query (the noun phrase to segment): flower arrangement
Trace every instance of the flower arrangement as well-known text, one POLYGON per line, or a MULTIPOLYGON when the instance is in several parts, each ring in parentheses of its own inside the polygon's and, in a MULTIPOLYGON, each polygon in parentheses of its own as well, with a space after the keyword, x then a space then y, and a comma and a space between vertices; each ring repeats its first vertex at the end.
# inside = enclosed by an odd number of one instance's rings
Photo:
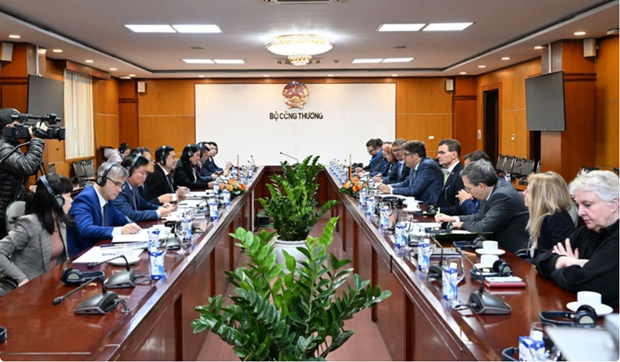
POLYGON ((230 191, 231 195, 236 196, 241 194, 245 192, 246 188, 245 184, 240 181, 231 178, 228 182, 224 183, 220 183, 219 186, 220 191, 224 191, 224 187, 230 191))
POLYGON ((367 187, 367 183, 363 182, 361 182, 356 176, 349 181, 346 182, 340 190, 342 192, 346 194, 353 195, 354 195, 358 192, 363 188, 367 187))

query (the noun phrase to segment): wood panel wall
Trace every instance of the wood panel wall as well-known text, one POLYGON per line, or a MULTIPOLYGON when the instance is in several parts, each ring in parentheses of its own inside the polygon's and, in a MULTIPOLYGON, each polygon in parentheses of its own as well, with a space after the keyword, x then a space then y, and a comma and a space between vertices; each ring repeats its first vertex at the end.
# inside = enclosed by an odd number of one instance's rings
POLYGON ((478 149, 477 144, 477 77, 455 77, 455 86, 453 100, 453 111, 452 134, 452 138, 457 139, 461 144, 461 155, 465 155, 478 149))
POLYGON ((598 56, 596 62, 596 70, 597 74, 596 87, 595 149, 596 155, 595 159, 596 165, 602 168, 606 168, 619 167, 619 68, 618 64, 619 54, 619 36, 614 36, 599 40, 598 56))
POLYGON ((527 127, 525 92, 525 78, 541 74, 541 60, 538 58, 484 74, 477 78, 477 124, 476 128, 482 130, 482 139, 477 139, 477 149, 483 150, 485 136, 483 114, 483 89, 493 85, 501 84, 500 114, 499 135, 499 153, 507 155, 529 158, 529 145, 530 139, 527 127), (514 134, 514 140, 511 139, 514 134))

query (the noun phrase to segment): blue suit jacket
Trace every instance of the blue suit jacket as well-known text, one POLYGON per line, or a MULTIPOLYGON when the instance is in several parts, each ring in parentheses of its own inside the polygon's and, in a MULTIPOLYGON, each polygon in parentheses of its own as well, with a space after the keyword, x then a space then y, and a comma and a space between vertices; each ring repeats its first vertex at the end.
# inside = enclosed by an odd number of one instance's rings
POLYGON ((419 163, 417 171, 412 170, 409 178, 403 182, 392 185, 392 193, 402 195, 414 197, 427 205, 436 205, 443 183, 443 173, 435 161, 426 156, 419 163))
POLYGON ((205 171, 209 176, 217 171, 223 171, 223 169, 217 166, 214 161, 210 156, 205 162, 204 165, 203 169, 207 169, 205 171))
POLYGON ((117 197, 114 201, 116 208, 129 218, 135 222, 149 220, 157 220, 159 217, 156 211, 159 207, 159 206, 148 202, 143 198, 138 188, 134 188, 126 180, 125 188, 117 197), (135 195, 135 200, 132 192, 132 188, 134 189, 135 195))
POLYGON ((399 169, 399 164, 400 163, 396 162, 394 163, 388 164, 388 170, 386 175, 382 174, 383 175, 382 179, 382 183, 386 184, 390 184, 398 182, 398 177, 399 177, 398 173, 399 169))
POLYGON ((126 216, 115 207, 114 202, 108 202, 107 225, 114 225, 112 226, 103 226, 103 217, 101 207, 94 186, 91 186, 84 189, 74 200, 69 214, 75 219, 75 227, 67 226, 67 244, 70 255, 74 256, 89 248, 100 241, 106 239, 111 239, 114 226, 123 226, 128 223, 126 216))

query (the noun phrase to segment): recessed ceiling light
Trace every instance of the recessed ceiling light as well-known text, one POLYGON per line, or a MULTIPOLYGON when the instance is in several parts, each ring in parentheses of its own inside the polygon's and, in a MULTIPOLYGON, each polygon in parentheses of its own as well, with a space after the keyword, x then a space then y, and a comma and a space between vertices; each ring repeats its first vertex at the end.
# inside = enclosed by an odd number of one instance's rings
POLYGON ((204 78, 206 76, 202 75, 197 76, 200 78, 204 78))
POLYGON ((384 59, 380 58, 365 58, 361 59, 353 59, 352 63, 362 64, 367 63, 379 63, 384 59))
POLYGON ((501 60, 509 60, 512 58, 508 57, 502 57, 501 60))
POLYGON ((124 26, 132 31, 138 33, 177 33, 170 25, 147 25, 127 24, 124 26))
POLYGON ((393 74, 390 76, 394 77, 398 77, 398 74, 393 74))
POLYGON ((85 60, 86 63, 94 63, 94 60, 93 60, 87 59, 89 60, 85 60))
POLYGON ((460 72, 461 75, 463 75, 467 74, 467 72, 460 72))
POLYGON ((131 77, 127 76, 124 76, 120 77, 120 79, 131 79, 131 77))
POLYGON ((542 46, 535 46, 534 49, 539 50, 545 48, 542 46))
POLYGON ((133 74, 129 74, 129 77, 134 77, 137 75, 133 74))
POLYGON ((335 75, 331 74, 326 75, 329 77, 333 77, 335 75))
POLYGON ((185 63, 190 64, 214 64, 213 60, 209 59, 182 59, 185 63))
POLYGON ((587 35, 586 34, 586 32, 582 31, 578 31, 580 32, 575 32, 574 35, 579 36, 587 35))
POLYGON ((214 59, 214 62, 217 64, 245 64, 244 60, 242 59, 214 59))
POLYGON ((19 35, 13 34, 8 36, 10 37, 8 38, 17 39, 21 38, 21 36, 19 35))
POLYGON ((37 51, 39 51, 39 53, 44 54, 46 54, 47 50, 45 48, 41 48, 37 51))
POLYGON ((109 68, 110 71, 115 71, 118 69, 116 68, 109 68))
POLYGON ((486 68, 486 65, 479 65, 478 68, 486 68))
POLYGON ((52 51, 55 53, 61 53, 64 51, 61 49, 53 49, 52 51))
POLYGON ((221 33, 222 31, 218 25, 171 25, 175 30, 180 33, 221 33))
POLYGON ((462 22, 460 23, 432 23, 427 26, 422 30, 424 31, 461 31, 465 29, 473 24, 473 22, 462 22))
POLYGON ((413 60, 415 58, 411 57, 409 58, 386 58, 381 62, 386 63, 394 63, 405 62, 409 62, 413 60))
POLYGON ((377 31, 382 32, 399 32, 418 31, 427 24, 421 23, 412 23, 410 24, 382 24, 377 30, 377 31))
POLYGON ((263 77, 271 77, 268 75, 263 75, 263 77))

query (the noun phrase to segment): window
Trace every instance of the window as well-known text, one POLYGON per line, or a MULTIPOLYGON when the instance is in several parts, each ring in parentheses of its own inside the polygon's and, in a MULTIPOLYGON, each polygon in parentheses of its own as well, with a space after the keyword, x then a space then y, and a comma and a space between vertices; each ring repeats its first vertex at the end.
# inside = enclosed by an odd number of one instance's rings
POLYGON ((65 83, 64 90, 64 126, 66 127, 65 156, 66 159, 74 159, 94 156, 93 91, 92 80, 90 76, 71 71, 65 69, 64 76, 65 83))

